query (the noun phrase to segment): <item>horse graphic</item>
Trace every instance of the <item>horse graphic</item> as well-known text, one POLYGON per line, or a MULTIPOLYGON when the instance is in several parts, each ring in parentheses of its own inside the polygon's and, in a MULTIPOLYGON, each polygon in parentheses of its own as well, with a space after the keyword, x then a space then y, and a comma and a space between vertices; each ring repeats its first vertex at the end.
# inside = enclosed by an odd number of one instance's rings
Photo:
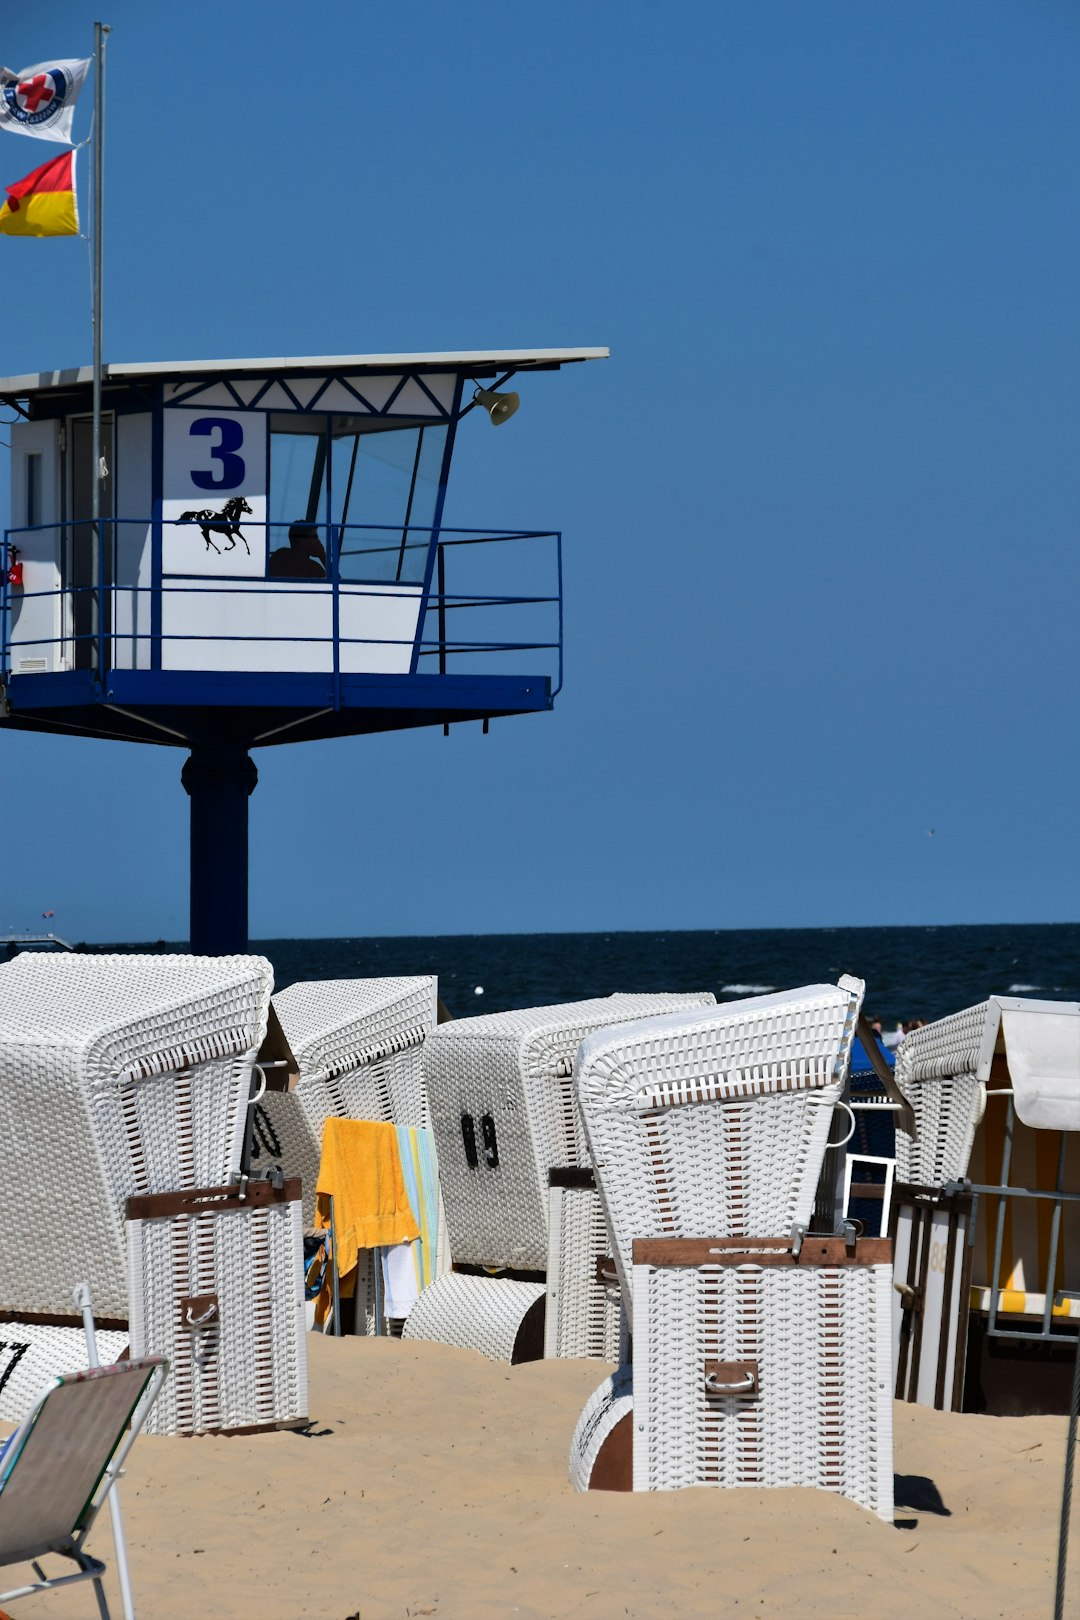
POLYGON ((230 551, 235 548, 237 537, 242 541, 250 557, 250 547, 239 526, 239 518, 244 514, 252 515, 252 509, 242 496, 232 496, 218 513, 209 509, 191 510, 182 513, 177 521, 181 523, 193 522, 199 525, 208 550, 212 549, 220 556, 222 548, 213 541, 213 533, 225 538, 228 542, 224 549, 230 551))

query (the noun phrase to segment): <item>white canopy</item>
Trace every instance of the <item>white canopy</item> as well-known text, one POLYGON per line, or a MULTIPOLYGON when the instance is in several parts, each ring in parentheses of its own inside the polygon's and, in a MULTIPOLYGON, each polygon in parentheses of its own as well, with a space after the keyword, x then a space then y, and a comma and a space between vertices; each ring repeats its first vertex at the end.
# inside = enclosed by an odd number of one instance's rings
MULTIPOLYGON (((483 372, 558 369, 561 365, 610 357, 608 348, 549 349, 287 357, 108 364, 104 369, 105 383, 134 379, 142 381, 205 376, 263 375, 281 372, 292 374, 303 371, 397 372, 402 371, 458 371, 470 375, 483 372)), ((93 368, 85 366, 0 379, 0 397, 20 397, 46 390, 90 383, 93 378, 93 368)))
POLYGON ((1034 1129, 1080 1131, 1080 1003, 1029 1000, 1012 997, 990 997, 977 1071, 978 1079, 987 1082, 1000 1029, 1014 1092, 1015 1111, 1022 1122, 1034 1129))

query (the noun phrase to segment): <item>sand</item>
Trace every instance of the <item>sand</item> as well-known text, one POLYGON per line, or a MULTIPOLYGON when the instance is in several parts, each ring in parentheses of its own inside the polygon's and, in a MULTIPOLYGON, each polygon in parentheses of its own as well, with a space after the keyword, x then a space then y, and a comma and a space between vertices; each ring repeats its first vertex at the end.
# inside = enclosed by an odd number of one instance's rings
MULTIPOLYGON (((393 1341, 310 1337, 311 1433, 199 1439, 141 1438, 132 1452, 121 1495, 139 1620, 295 1620, 401 1620, 417 1616, 470 1620, 492 1617, 670 1620, 672 1616, 819 1617, 1045 1620, 1052 1612, 1065 1419, 992 1419, 896 1406, 897 1524, 889 1527, 842 1499, 814 1491, 689 1491, 660 1495, 575 1494, 566 1478, 569 1439, 582 1404, 609 1369, 594 1361, 539 1362, 512 1368, 442 1345, 393 1341)), ((12 1606, 15 1616, 97 1614, 88 1586, 12 1606)), ((113 1554, 106 1512, 90 1541, 107 1560, 113 1554)), ((1080 1605, 1080 1522, 1069 1599, 1080 1605)))

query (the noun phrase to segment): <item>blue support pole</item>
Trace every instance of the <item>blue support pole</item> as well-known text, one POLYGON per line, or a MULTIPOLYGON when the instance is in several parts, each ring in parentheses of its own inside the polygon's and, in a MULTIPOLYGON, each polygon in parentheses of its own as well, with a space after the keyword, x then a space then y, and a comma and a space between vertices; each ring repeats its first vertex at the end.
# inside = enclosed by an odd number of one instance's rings
POLYGON ((195 744, 182 770, 181 781, 190 798, 190 948, 194 954, 221 955, 246 952, 248 941, 248 800, 257 783, 257 770, 243 742, 203 742, 195 744))

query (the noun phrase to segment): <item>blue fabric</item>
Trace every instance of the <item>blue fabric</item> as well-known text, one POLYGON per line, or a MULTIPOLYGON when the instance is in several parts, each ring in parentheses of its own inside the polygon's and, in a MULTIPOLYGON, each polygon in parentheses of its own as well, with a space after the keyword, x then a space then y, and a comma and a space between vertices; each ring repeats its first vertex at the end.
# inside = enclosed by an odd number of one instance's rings
MULTIPOLYGON (((868 1055, 860 1039, 856 1037, 852 1043, 851 1066, 851 1074, 874 1072, 868 1055)), ((877 1048, 891 1069, 895 1065, 895 1052, 881 1046, 880 1041, 877 1048)))

